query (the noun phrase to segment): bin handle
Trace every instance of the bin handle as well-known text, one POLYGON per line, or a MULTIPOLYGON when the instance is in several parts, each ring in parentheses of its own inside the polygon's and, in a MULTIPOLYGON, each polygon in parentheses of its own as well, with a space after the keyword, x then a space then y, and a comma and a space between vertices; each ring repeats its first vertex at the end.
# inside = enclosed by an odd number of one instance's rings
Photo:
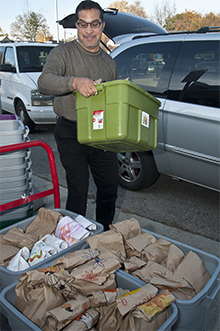
POLYGON ((104 90, 104 85, 102 83, 95 85, 95 86, 98 92, 100 92, 104 90))
MULTIPOLYGON (((100 92, 104 90, 104 87, 102 83, 98 84, 95 85, 95 86, 98 92, 100 92)), ((76 90, 74 90, 73 92, 74 96, 77 92, 80 93, 76 90)))
POLYGON ((211 295, 206 295, 206 296, 202 302, 201 303, 203 306, 208 307, 209 307, 217 294, 219 292, 220 288, 220 278, 217 278, 216 281, 216 285, 210 294, 211 295))

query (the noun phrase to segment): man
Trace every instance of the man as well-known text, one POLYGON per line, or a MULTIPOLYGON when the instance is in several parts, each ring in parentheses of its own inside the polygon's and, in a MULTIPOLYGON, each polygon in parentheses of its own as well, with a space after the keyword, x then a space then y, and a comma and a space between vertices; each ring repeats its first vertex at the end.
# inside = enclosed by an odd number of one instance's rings
POLYGON ((66 205, 66 209, 85 216, 86 212, 88 187, 89 183, 89 166, 97 188, 96 199, 96 221, 103 224, 105 230, 109 230, 109 225, 113 220, 115 212, 115 202, 117 198, 118 176, 118 170, 117 157, 115 153, 107 152, 78 143, 77 138, 77 129, 74 90, 76 90, 86 98, 98 93, 94 82, 100 79, 104 82, 118 79, 116 65, 113 59, 100 48, 100 40, 105 24, 103 20, 103 11, 98 3, 91 1, 83 1, 76 7, 76 24, 78 39, 71 42, 57 46, 50 53, 42 73, 38 81, 39 89, 41 93, 49 95, 55 95, 54 102, 54 111, 59 116, 57 122, 54 134, 57 144, 62 164, 65 169, 68 191, 68 196, 66 205))

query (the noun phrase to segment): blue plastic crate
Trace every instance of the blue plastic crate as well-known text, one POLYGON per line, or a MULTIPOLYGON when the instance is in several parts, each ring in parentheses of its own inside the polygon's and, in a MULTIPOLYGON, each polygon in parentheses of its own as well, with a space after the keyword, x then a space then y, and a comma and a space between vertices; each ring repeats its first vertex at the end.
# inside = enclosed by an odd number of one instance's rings
MULTIPOLYGON (((53 261, 54 261, 60 257, 80 249, 85 243, 85 239, 84 239, 79 242, 52 256, 47 259, 27 269, 22 271, 16 272, 11 271, 4 267, 0 266, 0 278, 1 288, 4 289, 5 287, 18 280, 23 273, 25 271, 36 269, 38 269, 49 266, 51 265, 53 261)), ((0 231, 0 235, 6 234, 11 228, 16 227, 23 229, 21 230, 26 230, 26 229, 32 222, 36 217, 38 215, 35 215, 17 223, 12 225, 5 228, 0 231)), ((97 227, 95 231, 90 231, 91 235, 94 235, 103 232, 104 228, 103 225, 97 222, 90 219, 89 219, 92 223, 96 224, 96 228, 97 227)), ((64 216, 69 216, 73 218, 75 218, 78 214, 72 212, 64 209, 52 209, 60 213, 64 216)))
MULTIPOLYGON (((32 322, 15 308, 15 289, 17 282, 15 282, 3 290, 0 297, 1 303, 3 307, 7 313, 6 317, 7 317, 12 331, 26 331, 24 330, 31 331, 31 330, 38 331, 42 330, 32 322)), ((143 286, 145 283, 138 279, 121 270, 118 270, 115 272, 116 276, 116 280, 117 286, 131 291, 143 286)), ((166 321, 157 331, 171 331, 171 329, 177 319, 178 311, 174 302, 168 308, 169 317, 166 321)))
POLYGON ((178 247, 186 254, 190 251, 192 251, 198 255, 203 261, 211 277, 210 279, 199 293, 195 297, 190 300, 182 300, 176 299, 175 303, 178 309, 178 318, 176 322, 173 327, 173 330, 179 330, 183 331, 192 330, 194 331, 199 330, 208 330, 207 328, 209 320, 210 307, 212 303, 220 289, 220 259, 215 256, 190 246, 169 238, 147 230, 141 228, 142 232, 147 232, 152 234, 158 239, 163 238, 169 241, 174 244, 178 247))

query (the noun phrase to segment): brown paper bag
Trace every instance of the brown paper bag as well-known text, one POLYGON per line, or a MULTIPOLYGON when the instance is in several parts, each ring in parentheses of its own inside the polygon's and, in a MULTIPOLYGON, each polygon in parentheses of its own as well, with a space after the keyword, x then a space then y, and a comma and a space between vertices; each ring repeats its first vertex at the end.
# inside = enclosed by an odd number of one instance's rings
POLYGON ((170 271, 174 272, 184 257, 185 256, 184 254, 176 245, 172 244, 171 245, 169 249, 167 257, 161 264, 165 267, 169 269, 170 271))
POLYGON ((121 266, 117 258, 112 257, 108 258, 96 257, 95 259, 90 262, 88 262, 78 268, 76 268, 71 272, 70 276, 74 278, 74 283, 78 281, 79 280, 85 280, 91 283, 98 284, 96 285, 101 285, 106 282, 107 279, 110 273, 112 273, 116 270, 120 268, 121 266))
POLYGON ((110 230, 90 237, 87 237, 86 240, 87 244, 90 245, 91 248, 95 250, 95 249, 101 252, 108 250, 111 250, 115 255, 120 257, 121 255, 126 258, 126 255, 124 245, 123 238, 121 234, 112 230, 110 230))
POLYGON ((155 275, 160 276, 160 275, 168 277, 172 276, 173 274, 170 270, 159 264, 153 261, 148 261, 144 267, 132 273, 132 275, 133 275, 146 282, 150 282, 151 280, 155 275))
POLYGON ((94 260, 99 254, 98 250, 86 249, 84 250, 79 250, 71 253, 55 260, 51 265, 52 266, 58 266, 67 270, 70 271, 74 268, 79 266, 87 262, 87 261, 94 260))
POLYGON ((75 299, 79 293, 76 290, 76 289, 65 280, 59 277, 54 273, 46 273, 44 281, 45 283, 45 285, 55 288, 61 291, 62 294, 66 300, 67 301, 73 299, 75 299))
POLYGON ((169 292, 168 291, 164 291, 158 294, 158 295, 148 302, 139 306, 138 309, 146 316, 149 321, 158 313, 159 313, 174 302, 175 301, 175 297, 169 292))
POLYGON ((158 289, 154 286, 150 284, 147 284, 142 287, 135 290, 131 291, 119 298, 118 297, 117 304, 118 309, 123 317, 126 314, 132 309, 138 305, 142 304, 150 300, 156 296, 158 291, 158 289))
POLYGON ((124 267, 126 272, 131 273, 139 269, 144 268, 142 267, 146 265, 146 262, 141 259, 137 258, 136 256, 132 256, 131 258, 124 262, 124 267))
POLYGON ((98 322, 95 326, 98 331, 112 331, 119 330, 121 323, 123 318, 119 311, 117 307, 117 303, 116 301, 111 304, 110 305, 97 308, 95 309, 100 313, 100 317, 98 322))
POLYGON ((195 253, 191 251, 184 257, 184 258, 174 272, 174 276, 178 278, 182 277, 183 278, 195 289, 196 294, 198 294, 209 280, 210 276, 201 258, 195 253))
POLYGON ((106 276, 106 280, 103 284, 99 285, 86 280, 81 279, 75 280, 73 276, 68 279, 68 283, 74 287, 76 291, 77 291, 83 295, 87 296, 87 293, 89 293, 93 291, 101 290, 105 290, 112 289, 116 288, 117 284, 116 283, 115 275, 116 274, 112 273, 107 277, 106 276))
POLYGON ((90 303, 90 307, 96 308, 98 307, 110 305, 111 303, 115 301, 121 296, 129 292, 128 290, 125 290, 121 288, 113 288, 115 289, 105 290, 98 290, 87 294, 88 299, 89 297, 90 303))
POLYGON ((6 244, 15 246, 20 248, 27 247, 30 249, 32 248, 35 242, 34 238, 32 236, 25 233, 24 233, 22 229, 15 227, 13 227, 5 234, 3 238, 3 242, 6 244))
POLYGON ((48 310, 46 314, 47 315, 46 322, 42 329, 46 331, 51 330, 60 330, 67 325, 72 321, 79 315, 85 312, 89 307, 89 299, 79 294, 76 298, 75 300, 71 300, 66 302, 58 307, 48 310))
POLYGON ((4 267, 7 267, 10 260, 17 254, 20 249, 21 248, 16 247, 12 245, 5 244, 3 239, 4 235, 1 235, 0 238, 0 265, 4 267))
POLYGON ((140 234, 141 234, 141 229, 139 223, 136 219, 132 218, 131 219, 112 224, 109 226, 111 230, 113 230, 121 234, 125 240, 132 238, 140 234))
POLYGON ((61 218, 63 217, 62 214, 56 211, 48 209, 44 209, 43 207, 39 209, 37 217, 35 218, 31 224, 27 227, 26 232, 28 234, 32 235, 32 237, 34 237, 36 241, 40 239, 46 235, 47 234, 54 234, 55 231, 58 223, 61 218))
POLYGON ((171 245, 171 242, 170 242, 163 238, 159 238, 154 244, 155 247, 157 247, 167 255, 171 245))
POLYGON ((119 331, 135 331, 139 330, 150 331, 157 331, 166 321, 169 317, 169 315, 167 309, 158 314, 153 318, 149 321, 148 320, 141 311, 137 307, 126 316, 125 317, 122 321, 119 331))
MULTIPOLYGON (((46 321, 46 311, 54 308, 58 305, 62 305, 66 301, 60 290, 46 285, 44 283, 45 273, 34 270, 22 274, 18 281, 15 291, 15 300, 16 308, 21 312, 34 323, 41 328, 43 327, 46 321)), ((60 270, 56 273, 59 274, 60 270)))
POLYGON ((156 262, 160 264, 161 262, 167 258, 167 254, 163 248, 159 247, 159 245, 156 246, 155 243, 148 246, 144 249, 144 253, 146 257, 145 256, 146 261, 152 261, 156 262))
POLYGON ((125 246, 127 258, 131 258, 129 257, 135 256, 143 260, 146 260, 146 255, 144 251, 145 248, 150 245, 157 240, 156 239, 156 238, 148 233, 143 233, 125 241, 125 246))
POLYGON ((92 327, 98 322, 100 315, 98 311, 96 309, 90 308, 85 313, 81 314, 76 318, 75 318, 73 322, 72 322, 67 326, 66 326, 64 330, 67 331, 86 331, 88 330, 93 331, 91 330, 95 331, 95 328, 92 327))
POLYGON ((162 290, 166 289, 172 292, 175 297, 181 300, 188 300, 195 296, 195 293, 191 285, 185 280, 181 277, 179 278, 175 277, 171 271, 163 266, 157 263, 152 261, 148 261, 146 265, 143 268, 132 273, 132 275, 148 283, 149 282, 157 287, 162 290))
POLYGON ((193 298, 196 294, 194 290, 190 284, 184 279, 182 278, 178 278, 173 275, 168 277, 160 275, 161 276, 155 276, 151 279, 150 283, 156 286, 161 290, 168 290, 177 298, 181 300, 189 300, 193 298))

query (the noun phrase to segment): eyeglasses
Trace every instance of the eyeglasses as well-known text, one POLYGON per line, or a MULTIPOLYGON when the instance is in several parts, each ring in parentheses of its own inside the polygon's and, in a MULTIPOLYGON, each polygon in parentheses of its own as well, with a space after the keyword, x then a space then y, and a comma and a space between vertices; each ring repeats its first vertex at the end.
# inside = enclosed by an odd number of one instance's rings
POLYGON ((97 20, 95 20, 89 23, 82 20, 81 20, 77 22, 77 24, 79 28, 83 28, 84 29, 88 27, 89 24, 91 27, 92 28, 99 28, 102 23, 103 22, 101 22, 97 20))

